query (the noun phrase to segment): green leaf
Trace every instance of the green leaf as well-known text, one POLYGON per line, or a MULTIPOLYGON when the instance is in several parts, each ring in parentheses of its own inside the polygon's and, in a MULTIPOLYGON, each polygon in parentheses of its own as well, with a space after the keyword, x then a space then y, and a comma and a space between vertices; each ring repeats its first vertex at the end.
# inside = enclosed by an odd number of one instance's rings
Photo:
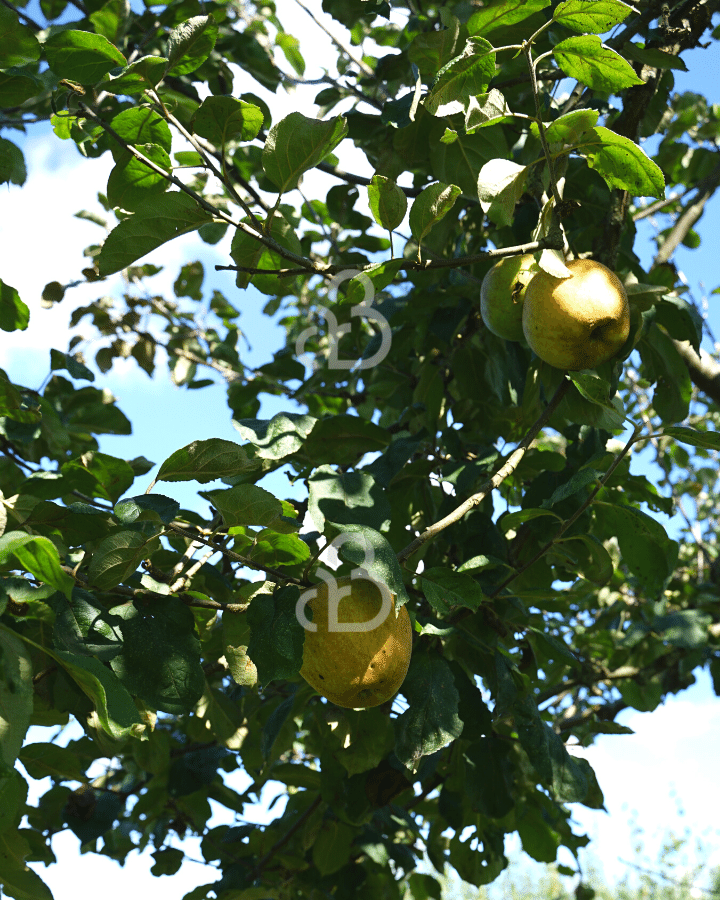
POLYGON ((447 615, 455 607, 467 607, 475 611, 479 608, 480 604, 487 599, 477 581, 467 573, 456 572, 444 567, 434 567, 423 571, 420 581, 421 586, 426 598, 433 608, 441 615, 447 615))
POLYGON ((168 40, 168 64, 167 71, 176 76, 184 75, 194 71, 207 59, 214 47, 218 33, 218 26, 211 15, 193 17, 180 24, 172 31, 168 40))
POLYGON ((107 661, 119 653, 122 647, 122 640, 118 627, 118 620, 114 620, 105 607, 100 604, 92 593, 75 587, 70 600, 58 593, 49 599, 55 613, 55 620, 53 626, 53 638, 56 647, 83 656, 94 656, 103 661, 107 661))
POLYGON ((166 847, 162 849, 157 850, 151 854, 155 862, 150 870, 154 876, 169 875, 173 875, 177 873, 181 867, 185 859, 185 855, 182 850, 170 847, 166 847))
POLYGON ((0 58, 3 70, 16 66, 20 66, 37 61, 41 54, 41 47, 31 29, 20 23, 17 13, 12 9, 5 6, 0 6, 0 58))
POLYGON ((414 772, 418 769, 421 757, 435 753, 461 735, 463 724, 458 715, 459 696, 449 664, 439 655, 426 652, 415 652, 412 657, 408 674, 403 684, 402 691, 409 701, 409 708, 396 719, 395 726, 397 738, 395 752, 399 760, 414 772))
POLYGON ((168 58, 156 56, 144 56, 131 63, 115 74, 111 72, 106 80, 100 82, 97 86, 97 90, 119 95, 134 95, 155 87, 162 81, 167 70, 168 58))
POLYGON ((558 847, 561 842, 561 834, 549 823, 547 812, 534 806, 527 805, 524 809, 518 823, 518 833, 522 842, 523 849, 530 857, 538 862, 547 863, 555 863, 558 847))
POLYGON ((140 715, 131 697, 115 674, 98 660, 92 657, 85 657, 61 650, 55 650, 48 653, 60 663, 72 679, 93 703, 101 726, 108 735, 116 740, 123 739, 143 725, 140 715))
POLYGON ((424 188, 420 194, 414 201, 410 210, 409 224, 413 236, 418 243, 422 242, 425 237, 438 222, 451 210, 461 193, 460 186, 437 183, 424 188))
POLYGON ((590 788, 590 783, 585 770, 580 761, 570 756, 561 739, 540 716, 534 699, 528 697, 515 704, 513 712, 520 743, 543 782, 552 786, 556 798, 562 802, 582 802, 586 797, 590 788))
POLYGON ((263 125, 263 113, 256 105, 224 95, 207 97, 193 116, 192 129, 195 133, 207 139, 217 147, 222 147, 231 140, 252 141, 258 134, 263 125))
POLYGON ((677 440, 690 445, 707 449, 720 450, 720 434, 712 431, 699 431, 689 427, 681 426, 669 426, 656 433, 658 437, 665 435, 672 437, 677 440))
MULTIPOLYGON (((120 156, 108 179, 107 190, 107 200, 112 207, 132 211, 136 210, 144 203, 164 193, 171 184, 162 174, 156 172, 127 150, 120 156)), ((172 162, 167 152, 155 144, 138 144, 137 148, 146 158, 168 173, 172 171, 172 162)))
POLYGON ((615 683, 617 688, 626 704, 636 710, 646 712, 654 711, 661 703, 663 695, 663 686, 659 675, 644 683, 635 679, 619 680, 615 683))
POLYGON ((219 490, 207 492, 201 492, 201 496, 209 500, 222 516, 227 526, 241 525, 246 526, 269 526, 282 515, 282 504, 270 492, 255 485, 239 485, 228 490, 219 490))
POLYGON ((600 541, 593 535, 576 535, 571 537, 556 539, 553 549, 553 553, 559 553, 566 557, 570 563, 569 569, 596 585, 603 586, 612 578, 614 569, 611 557, 600 541))
MULTIPOLYGON (((596 125, 599 114, 597 110, 587 109, 579 109, 562 116, 546 126, 546 137, 549 143, 568 144, 576 143, 580 137, 590 130, 596 125)), ((535 135, 539 136, 537 123, 532 123, 531 130, 535 135)))
POLYGON ((77 30, 64 30, 51 35, 44 44, 43 48, 50 67, 55 75, 59 78, 69 79, 84 85, 93 85, 101 79, 113 68, 127 65, 127 61, 123 54, 104 36, 90 32, 77 30))
POLYGON ((497 157, 501 157, 509 153, 502 128, 493 126, 487 129, 476 130, 472 135, 460 134, 450 145, 439 139, 431 149, 431 158, 432 174, 441 182, 456 184, 460 187, 464 196, 474 201, 477 197, 478 183, 478 173, 486 163, 497 157))
POLYGON ((379 708, 363 710, 348 710, 342 714, 345 727, 345 735, 342 739, 343 746, 334 752, 336 757, 350 776, 376 768, 393 748, 395 740, 392 720, 379 708))
POLYGON ((248 530, 242 526, 234 526, 229 529, 229 533, 235 537, 234 548, 259 564, 273 567, 297 565, 310 559, 310 551, 307 544, 296 534, 279 531, 274 525, 257 533, 248 530))
POLYGON ((261 743, 261 749, 263 757, 267 761, 270 759, 274 745, 293 708, 295 699, 294 696, 289 696, 274 708, 268 718, 264 728, 261 743))
POLYGON ((123 524, 130 524, 140 519, 156 519, 165 524, 171 522, 180 510, 180 504, 175 500, 164 495, 150 494, 124 499, 115 506, 114 513, 123 524))
POLYGON ((611 390, 608 382, 591 372, 573 372, 569 374, 573 383, 582 397, 586 400, 603 408, 608 417, 607 421, 613 423, 614 428, 622 428, 625 416, 621 406, 619 410, 615 404, 616 396, 611 396, 611 390))
POLYGON ((396 607, 407 603, 409 599, 395 551, 384 536, 371 527, 353 522, 342 527, 343 540, 334 542, 341 558, 367 571, 372 578, 387 585, 391 592, 396 595, 396 607))
POLYGON ((232 677, 236 684, 241 685, 252 686, 257 683, 257 669, 254 663, 247 654, 247 644, 250 634, 249 624, 245 613, 239 613, 224 611, 222 617, 222 639, 225 657, 232 677))
POLYGON ((88 583, 100 590, 107 590, 120 584, 136 571, 142 560, 149 558, 159 544, 156 535, 147 535, 138 531, 121 531, 104 538, 93 553, 88 572, 88 583))
POLYGON ((634 196, 648 196, 663 198, 665 193, 665 180, 661 169, 645 153, 639 146, 629 139, 601 126, 596 126, 585 133, 576 147, 576 151, 586 157, 589 165, 598 171, 609 186, 627 190, 634 196))
POLYGON ((644 84, 626 60, 615 51, 603 45, 601 39, 595 34, 567 38, 554 46, 553 53, 559 66, 569 77, 574 78, 591 89, 612 94, 634 85, 644 84))
POLYGON ((485 35, 498 28, 506 28, 521 22, 551 5, 551 0, 503 0, 503 2, 491 2, 473 14, 467 23, 468 33, 472 35, 485 35))
POLYGON ((46 537, 27 534, 21 531, 10 531, 0 538, 0 567, 13 567, 11 559, 13 555, 20 565, 40 580, 54 587, 69 598, 75 583, 71 575, 62 570, 58 551, 54 544, 46 537))
POLYGON ((407 211, 407 199, 403 190, 399 188, 393 179, 375 173, 368 188, 368 195, 370 210, 377 224, 390 231, 396 229, 402 222, 407 211))
POLYGON ((27 176, 27 172, 24 157, 22 151, 13 143, 3 138, 0 138, 0 184, 9 183, 20 185, 25 183, 27 176))
POLYGON ((563 0, 555 9, 552 19, 573 30, 583 33, 601 34, 609 31, 625 19, 634 9, 620 0, 563 0))
POLYGON ((371 475, 364 471, 339 471, 328 465, 316 467, 309 480, 308 510, 315 526, 320 532, 324 532, 328 521, 336 525, 362 524, 379 531, 390 521, 391 509, 384 491, 371 475))
POLYGON ((356 465, 361 457, 368 453, 383 451, 390 441, 390 435, 386 430, 358 416, 340 414, 318 420, 307 438, 303 447, 303 453, 317 465, 332 463, 338 465, 356 465))
POLYGON ((312 416, 290 413, 278 413, 269 420, 249 419, 233 420, 233 425, 239 432, 243 438, 253 445, 254 455, 262 459, 280 460, 299 451, 318 420, 312 416))
POLYGON ((252 598, 247 614, 251 630, 247 653, 257 669, 259 683, 263 686, 276 679, 291 678, 297 675, 302 665, 305 629, 296 616, 296 606, 300 593, 296 586, 287 586, 276 590, 272 594, 260 593, 252 598))
POLYGON ((650 516, 638 509, 629 506, 612 504, 596 500, 593 504, 593 511, 602 524, 605 534, 617 537, 623 563, 638 580, 649 596, 657 596, 663 589, 667 580, 671 575, 677 562, 679 546, 677 542, 669 539, 663 526, 650 516))
POLYGON ((120 222, 109 234, 98 258, 98 265, 101 275, 107 276, 123 269, 173 238, 197 229, 202 225, 212 221, 212 217, 189 196, 181 192, 170 192, 140 204, 133 215, 120 222))
POLYGON ((176 715, 190 712, 202 695, 205 683, 200 654, 200 644, 195 631, 195 623, 191 610, 176 597, 154 597, 151 604, 145 604, 140 600, 128 605, 115 607, 109 611, 123 620, 120 626, 123 637, 123 652, 112 659, 110 664, 114 672, 128 691, 141 699, 153 709, 176 715))
POLYGON ((2 765, 12 769, 22 746, 30 721, 33 710, 33 665, 22 640, 10 629, 0 624, 0 779, 2 775, 2 765))
POLYGON ((77 459, 63 463, 61 470, 62 475, 71 478, 76 474, 85 481, 85 489, 94 496, 98 496, 115 503, 133 483, 135 476, 133 469, 127 461, 96 451, 89 451, 77 459), (94 485, 87 482, 95 481, 94 485))
POLYGON ((379 293, 393 283, 400 269, 404 268, 404 259, 391 259, 384 262, 372 264, 360 274, 353 276, 347 284, 347 288, 344 299, 339 295, 337 302, 345 305, 352 304, 356 305, 360 304, 371 305, 379 293))
POLYGON ((655 616, 652 621, 652 630, 662 635, 662 640, 674 646, 688 650, 695 650, 703 648, 709 643, 709 627, 713 621, 710 614, 697 609, 687 609, 673 612, 666 615, 655 616))
POLYGON ((641 47, 638 43, 626 42, 623 47, 623 52, 626 57, 634 61, 659 69, 670 69, 682 71, 688 71, 685 63, 678 55, 655 48, 651 48, 641 47))
POLYGON ((492 221, 499 225, 510 225, 513 219, 515 206, 524 190, 528 168, 506 159, 493 159, 484 165, 478 174, 477 193, 482 209, 492 221))
POLYGON ((19 831, 9 830, 0 835, 0 875, 4 892, 15 900, 53 900, 53 896, 50 890, 37 874, 25 864, 24 860, 30 853, 30 847, 19 831))
POLYGON ((658 327, 648 329, 641 342, 641 353, 643 361, 655 383, 653 398, 653 407, 664 423, 680 422, 687 417, 692 396, 692 385, 687 367, 675 346, 671 337, 658 327))
POLYGON ((471 97, 484 93, 495 74, 495 52, 491 44, 482 37, 470 37, 467 42, 462 54, 449 62, 438 74, 437 81, 424 101, 425 108, 433 115, 437 114, 439 107, 447 104, 458 103, 465 107, 471 97))
POLYGON ((300 45, 299 40, 293 35, 283 32, 277 34, 276 39, 276 45, 281 48, 287 60, 298 74, 302 76, 305 70, 305 61, 299 49, 300 45))
POLYGON ((355 829, 349 825, 339 820, 326 819, 314 840, 312 850, 312 856, 313 862, 322 877, 338 871, 347 864, 350 856, 351 845, 355 836, 355 829))
POLYGON ((465 130, 467 134, 471 134, 480 128, 511 116, 511 111, 503 94, 498 90, 494 88, 489 92, 470 97, 465 116, 465 130))
POLYGON ((263 149, 262 160, 263 169, 268 178, 273 182, 281 194, 297 187, 301 175, 325 159, 347 135, 348 126, 344 117, 339 115, 326 121, 309 118, 298 112, 292 112, 270 129, 263 149))
POLYGON ((421 32, 415 35, 407 50, 408 59, 417 66, 421 74, 425 76, 433 76, 456 56, 456 48, 459 32, 459 20, 454 15, 449 26, 439 31, 421 32))
POLYGON ((0 328, 7 332, 26 329, 29 321, 29 308, 21 299, 16 289, 0 280, 0 328))
POLYGON ((5 108, 19 106, 27 100, 43 92, 43 82, 31 71, 27 71, 17 66, 7 67, 5 71, 0 72, 0 107, 5 108))
POLYGON ((72 749, 45 742, 25 744, 18 757, 29 774, 34 779, 40 779, 50 777, 57 781, 68 780, 86 782, 84 763, 72 749))
POLYGON ((94 373, 81 362, 69 353, 62 353, 55 349, 51 349, 50 353, 51 357, 51 371, 67 370, 73 378, 94 381, 94 373))
POLYGON ((102 34, 115 44, 122 41, 130 10, 127 5, 126 0, 107 0, 100 8, 91 13, 89 18, 98 34, 102 34))
MULTIPOLYGON (((113 118, 111 124, 114 131, 128 144, 140 146, 151 144, 157 146, 169 154, 172 146, 172 136, 168 124, 158 113, 151 109, 144 107, 131 107, 122 111, 113 118)), ((112 140, 110 145, 114 160, 118 163, 125 158, 127 151, 123 146, 112 140)))
POLYGON ((156 477, 156 481, 186 481, 193 480, 204 483, 220 478, 226 478, 259 468, 257 461, 249 457, 247 452, 240 444, 218 438, 195 441, 175 452, 163 462, 156 477))
MULTIPOLYGON (((281 270, 293 264, 248 232, 238 228, 233 236, 230 253, 234 263, 240 267, 276 270, 281 270)), ((285 290, 286 280, 274 274, 264 274, 238 271, 236 275, 236 286, 242 289, 251 284, 263 293, 275 294, 285 290)), ((277 244, 297 255, 302 256, 302 247, 294 229, 281 214, 276 214, 271 221, 269 235, 277 244)), ((246 217, 243 222, 250 224, 250 220, 246 217)), ((263 225, 265 220, 259 219, 259 225, 263 225)))
MULTIPOLYGON (((28 783, 16 769, 0 775, 0 833, 17 828, 23 816, 28 792, 28 783)), ((0 866, 0 879, 2 876, 2 870, 0 866)))
MULTIPOLYGON (((464 751, 465 771, 468 799, 472 809, 492 818, 503 818, 514 806, 512 791, 512 773, 507 747, 490 730, 487 735, 474 742, 464 751)), ((466 721, 465 728, 469 727, 466 721)))

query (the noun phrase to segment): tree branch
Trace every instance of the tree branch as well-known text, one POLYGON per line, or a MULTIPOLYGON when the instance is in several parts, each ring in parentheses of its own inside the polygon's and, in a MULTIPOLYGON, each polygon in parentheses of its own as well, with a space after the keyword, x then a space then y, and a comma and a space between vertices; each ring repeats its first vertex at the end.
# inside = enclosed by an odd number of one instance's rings
POLYGON ((178 525, 171 523, 165 527, 176 533, 191 540, 202 543, 234 561, 239 562, 248 567, 262 571, 268 575, 268 580, 283 583, 290 583, 302 587, 308 587, 310 584, 273 568, 265 566, 226 548, 215 544, 197 534, 193 533, 178 525))
POLYGON ((675 347, 685 363, 692 382, 709 397, 712 401, 720 406, 720 364, 709 354, 701 348, 699 355, 688 341, 679 341, 671 338, 675 347))
POLYGON ((548 405, 526 434, 518 447, 494 476, 485 482, 481 490, 474 494, 447 516, 427 529, 397 554, 398 561, 402 562, 410 557, 424 544, 433 539, 449 526, 457 523, 469 512, 481 503, 489 493, 501 484, 517 467, 532 443, 566 394, 572 383, 568 377, 564 378, 548 405))
POLYGON ((252 228, 244 222, 236 221, 229 215, 211 204, 202 196, 187 186, 178 178, 153 162, 134 146, 130 144, 118 135, 113 128, 81 101, 78 105, 81 115, 91 119, 98 124, 122 146, 150 169, 163 177, 194 199, 198 204, 202 208, 215 218, 219 218, 235 228, 241 230, 267 246, 283 258, 295 263, 301 267, 301 271, 317 274, 324 274, 328 267, 323 264, 309 260, 288 250, 267 235, 262 234, 252 228))
MULTIPOLYGON (((474 255, 450 259, 422 260, 424 261, 410 260, 404 261, 402 268, 407 271, 412 270, 424 271, 430 269, 453 268, 461 268, 481 261, 531 253, 543 249, 563 249, 556 241, 545 239, 511 247, 487 250, 474 255)), ((307 269, 298 267, 285 269, 267 269, 229 265, 215 265, 215 270, 229 270, 245 272, 255 274, 273 274, 283 277, 288 277, 301 274, 308 274, 307 269)), ((322 275, 332 275, 349 270, 347 264, 336 264, 327 266, 322 270, 322 275)), ((359 273, 371 270, 377 263, 372 263, 357 269, 359 273)))
POLYGON ((698 184, 699 192, 697 198, 685 206, 681 214, 660 248, 653 261, 653 268, 668 261, 679 245, 702 216, 706 205, 720 185, 720 163, 707 178, 703 180, 702 186, 698 184))

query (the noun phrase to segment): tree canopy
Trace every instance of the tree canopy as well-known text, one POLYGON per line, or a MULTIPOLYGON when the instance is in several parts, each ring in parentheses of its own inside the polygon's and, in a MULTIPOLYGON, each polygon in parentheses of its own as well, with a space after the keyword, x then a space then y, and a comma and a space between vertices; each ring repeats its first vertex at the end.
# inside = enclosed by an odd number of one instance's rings
MULTIPOLYGON (((530 858, 554 862, 561 846, 576 854, 589 840, 572 828, 570 803, 602 809, 603 792, 589 764, 566 747, 629 730, 615 721, 622 709, 653 710, 707 667, 720 694, 720 570, 716 515, 720 364, 699 346, 708 323, 672 261, 677 246, 699 247, 695 225, 720 184, 720 110, 699 94, 674 91, 685 51, 714 45, 717 1, 525 0, 323 0, 322 27, 333 35, 337 69, 318 79, 314 104, 279 119, 259 93, 234 89, 238 74, 275 94, 303 83, 313 49, 283 28, 283 4, 242 0, 70 0, 0 3, 0 181, 21 187, 27 175, 17 136, 50 119, 56 140, 72 141, 86 159, 111 153, 114 164, 101 200, 97 243, 85 248, 76 283, 97 283, 97 300, 72 312, 72 325, 91 324, 102 345, 90 361, 78 335, 51 353, 51 373, 41 389, 0 377, 0 885, 14 900, 47 900, 52 894, 29 863, 53 864, 52 835, 70 828, 83 848, 119 860, 152 846, 157 877, 180 869, 184 836, 199 835, 209 880, 184 900, 439 898, 440 881, 417 868, 424 859, 441 875, 449 863, 468 884, 489 884, 504 870, 504 836, 516 832, 530 858), (497 259, 528 253, 546 273, 563 279, 570 258, 592 258, 617 273, 630 300, 630 332, 618 355, 592 370, 562 371, 540 360, 524 341, 505 341, 485 327, 479 307, 480 283, 497 259), (305 635, 297 600, 328 571, 323 549, 336 546, 342 576, 361 566, 409 611, 414 633, 409 671, 396 698, 374 708, 347 710, 327 701, 300 676, 305 635), (150 376, 166 364, 173 383, 188 390, 217 390, 219 373, 238 440, 197 440, 153 462, 140 445, 127 460, 100 451, 102 435, 131 435, 131 423, 101 381, 117 360, 129 357, 150 376), (148 252, 195 229, 209 246, 223 242, 238 291, 209 290, 202 259, 185 262, 168 297, 154 294, 148 252), (265 314, 281 317, 287 344, 258 368, 245 364, 238 318, 251 287, 265 296, 265 314), (243 820, 268 781, 285 786, 287 804, 266 827, 243 820), (639 220, 651 222, 658 250, 645 267, 636 252, 639 220), (632 471, 633 454, 648 447, 660 469, 656 480, 632 471), (197 485, 197 508, 184 509, 172 494, 175 482, 197 485), (53 781, 36 806, 28 804, 26 775, 53 781), (235 825, 209 826, 212 800, 235 814, 235 825), (86 735, 63 746, 54 736, 73 717, 86 735), (688 523, 676 541, 658 518, 679 511, 688 523), (306 191, 316 169, 334 178, 324 197, 306 191), (372 178, 342 164, 348 147, 368 162, 372 178), (303 488, 303 500, 285 498, 279 472, 303 488), (266 397, 282 399, 286 411, 259 419, 266 397), (26 741, 29 726, 49 728, 47 741, 26 741), (108 297, 103 284, 118 272, 123 289, 108 297), (144 494, 132 486, 150 471, 154 482, 144 494), (253 781, 243 792, 232 785, 238 770, 253 781)), ((0 329, 32 329, 26 298, 1 281, 0 329)), ((43 304, 72 303, 72 289, 48 273, 43 304)))

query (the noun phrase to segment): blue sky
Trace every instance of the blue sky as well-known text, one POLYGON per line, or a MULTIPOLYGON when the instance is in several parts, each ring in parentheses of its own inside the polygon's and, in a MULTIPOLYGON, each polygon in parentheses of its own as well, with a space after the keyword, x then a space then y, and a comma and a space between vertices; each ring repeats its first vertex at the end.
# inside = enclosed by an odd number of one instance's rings
MULTIPOLYGON (((705 672, 700 672, 697 684, 653 713, 623 712, 617 720, 636 730, 633 736, 603 737, 586 753, 605 791, 607 814, 574 807, 574 815, 595 839, 591 846, 609 878, 620 877, 626 869, 617 859, 632 859, 633 821, 645 832, 648 848, 656 847, 668 828, 680 834, 688 824, 694 836, 705 835, 710 847, 720 848, 720 838, 707 789, 715 783, 720 742, 720 706, 705 672)), ((42 136, 22 140, 30 168, 27 186, 0 188, 3 211, 0 227, 3 280, 16 287, 31 310, 30 329, 0 342, 0 365, 16 380, 37 387, 49 373, 49 347, 66 348, 70 310, 102 295, 121 291, 119 276, 107 284, 79 286, 53 311, 40 308, 40 293, 46 281, 73 281, 83 264, 82 248, 98 240, 98 227, 72 217, 81 208, 99 211, 96 194, 105 187, 111 160, 82 160, 73 145, 47 136, 47 128, 42 136)), ((110 388, 134 427, 132 437, 101 437, 101 451, 125 458, 143 454, 157 463, 192 440, 216 437, 239 440, 221 389, 190 391, 173 387, 162 364, 152 380, 132 363, 121 363, 105 376, 97 374, 96 385, 110 388)), ((214 880, 213 871, 189 860, 177 875, 156 879, 148 873, 153 861, 146 852, 120 869, 115 862, 89 853, 79 862, 77 838, 67 832, 52 839, 59 863, 50 869, 34 866, 53 889, 55 900, 88 900, 97 893, 92 886, 102 882, 105 900, 150 888, 156 900, 182 897, 193 885, 214 880)), ((202 257, 206 271, 205 291, 221 290, 243 310, 239 323, 253 346, 245 361, 252 365, 266 362, 283 343, 282 331, 260 313, 266 300, 253 289, 239 294, 231 272, 213 272, 214 262, 227 262, 228 239, 212 248, 204 244, 190 234, 158 249, 149 259, 166 268, 151 284, 154 291, 168 293, 183 263, 202 257)), ((704 241, 699 252, 680 248, 674 259, 697 298, 709 294, 720 282, 716 251, 720 209, 715 199, 696 228, 704 241)), ((720 103, 720 50, 716 42, 711 49, 684 54, 689 73, 676 73, 676 91, 693 90, 706 94, 709 102, 720 103)), ((309 37, 315 50, 305 77, 322 75, 316 61, 333 58, 328 40, 299 8, 288 5, 282 19, 293 34, 309 37)), ((318 87, 272 95, 238 71, 234 93, 251 90, 268 99, 278 118, 295 108, 314 116, 311 100, 318 87)), ((170 484, 156 488, 187 504, 197 502, 194 485, 170 484)), ((343 168, 368 176, 373 173, 360 157, 349 154, 341 159, 343 168)), ((319 194, 336 181, 320 173, 306 181, 310 195, 319 194)), ((649 264, 654 251, 643 225, 637 249, 644 264, 649 264)), ((268 486, 285 497, 299 496, 279 473, 268 486)), ((288 406, 281 399, 267 398, 260 415, 267 418, 288 406)), ((633 471, 658 475, 648 464, 649 452, 633 457, 633 471)), ((709 324, 720 332, 717 297, 709 297, 709 324)), ((132 491, 142 493, 153 473, 137 481, 132 491)), ((48 740, 49 730, 35 729, 30 740, 48 740)), ((668 523, 660 516, 672 536, 677 536, 678 516, 668 523)), ((278 812, 264 813, 261 802, 256 821, 266 821, 278 812)), ((190 842, 190 853, 200 860, 199 849, 190 842)), ((48 785, 34 782, 37 797, 48 785)), ((334 22, 331 28, 342 37, 342 28, 334 22)), ((231 821, 226 812, 217 821, 231 821)), ((309 8, 320 9, 317 0, 309 8)))

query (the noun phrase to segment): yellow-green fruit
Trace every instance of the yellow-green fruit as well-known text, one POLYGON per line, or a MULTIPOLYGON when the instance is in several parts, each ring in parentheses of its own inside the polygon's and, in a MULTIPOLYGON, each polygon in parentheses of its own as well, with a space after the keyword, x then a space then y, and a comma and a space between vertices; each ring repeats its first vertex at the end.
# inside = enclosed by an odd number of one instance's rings
POLYGON ((481 286, 481 316, 487 328, 496 335, 507 340, 518 341, 523 340, 522 313, 524 296, 527 285, 537 270, 533 255, 528 254, 521 256, 505 257, 500 260, 486 273, 481 286))
MULTIPOLYGON (((309 599, 307 604, 312 611, 312 623, 317 626, 317 631, 306 630, 301 674, 315 690, 337 705, 346 708, 364 708, 378 706, 394 696, 404 681, 409 666, 412 644, 412 630, 408 613, 404 606, 395 612, 395 596, 388 590, 391 599, 389 611, 373 630, 349 631, 334 631, 328 629, 328 585, 322 581, 317 587, 315 596, 309 599)), ((351 593, 340 598, 337 615, 338 623, 370 623, 383 609, 383 595, 375 582, 347 576, 336 579, 340 593, 350 585, 351 593)))
POLYGON ((616 355, 628 338, 630 326, 629 304, 623 285, 612 271, 598 262, 586 259, 575 259, 566 264, 572 275, 562 280, 542 271, 534 276, 527 287, 523 305, 522 324, 525 337, 531 349, 544 361, 556 368, 574 371, 596 367, 616 355))

